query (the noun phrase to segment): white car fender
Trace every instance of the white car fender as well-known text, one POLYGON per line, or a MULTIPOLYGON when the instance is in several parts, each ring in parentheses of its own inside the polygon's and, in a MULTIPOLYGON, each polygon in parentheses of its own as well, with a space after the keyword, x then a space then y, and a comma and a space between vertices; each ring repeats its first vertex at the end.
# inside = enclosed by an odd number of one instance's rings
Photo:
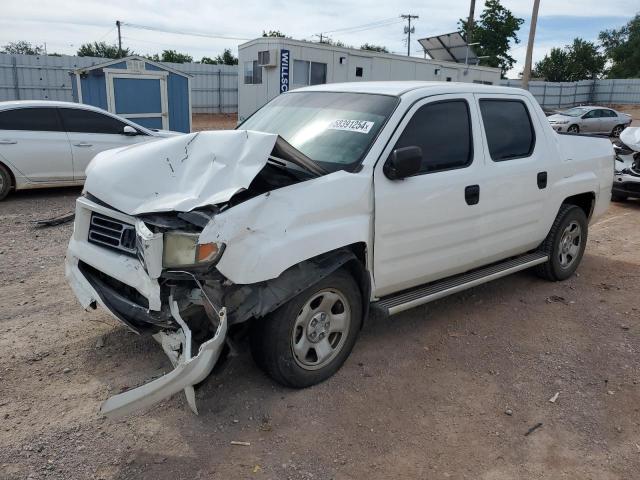
POLYGON ((199 243, 217 242, 226 244, 225 250, 216 268, 226 277, 237 284, 250 284, 275 278, 288 268, 310 258, 344 246, 360 242, 370 243, 373 206, 371 172, 348 173, 343 170, 325 176, 269 192, 256 197, 215 216, 200 235, 199 243))

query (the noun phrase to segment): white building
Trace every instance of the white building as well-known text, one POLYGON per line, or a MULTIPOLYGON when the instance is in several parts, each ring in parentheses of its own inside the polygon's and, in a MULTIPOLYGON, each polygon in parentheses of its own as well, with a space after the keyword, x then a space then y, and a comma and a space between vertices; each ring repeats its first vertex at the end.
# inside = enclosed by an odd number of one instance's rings
POLYGON ((274 97, 285 91, 304 86, 316 84, 353 81, 416 80, 426 80, 498 84, 500 79, 500 69, 427 59, 332 46, 332 45, 294 40, 287 38, 261 37, 239 45, 238 106, 238 120, 242 121, 274 97))

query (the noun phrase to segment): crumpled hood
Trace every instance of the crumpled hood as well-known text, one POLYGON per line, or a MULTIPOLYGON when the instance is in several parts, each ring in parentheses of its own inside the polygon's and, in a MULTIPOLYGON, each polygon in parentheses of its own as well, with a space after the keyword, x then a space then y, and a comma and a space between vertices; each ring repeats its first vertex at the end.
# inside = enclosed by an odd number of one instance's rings
POLYGON ((628 127, 622 131, 619 138, 622 142, 630 148, 636 151, 640 151, 640 127, 628 127))
POLYGON ((95 156, 86 170, 85 190, 97 198, 115 208, 130 215, 168 211, 186 212, 199 207, 226 202, 237 192, 248 188, 254 178, 266 164, 277 138, 275 134, 243 130, 198 132, 103 152, 95 156))

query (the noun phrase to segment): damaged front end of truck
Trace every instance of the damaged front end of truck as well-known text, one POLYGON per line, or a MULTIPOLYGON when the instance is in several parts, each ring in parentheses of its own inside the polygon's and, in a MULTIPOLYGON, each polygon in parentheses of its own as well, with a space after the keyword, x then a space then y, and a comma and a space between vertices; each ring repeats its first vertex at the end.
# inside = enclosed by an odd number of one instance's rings
MULTIPOLYGON (((283 270, 271 257, 242 254, 265 242, 276 242, 280 222, 273 220, 283 208, 296 217, 295 205, 272 194, 279 189, 326 176, 325 171, 277 135, 250 131, 237 130, 196 133, 138 146, 105 152, 97 156, 90 165, 83 195, 77 200, 75 224, 66 259, 66 277, 84 309, 102 307, 135 333, 154 335, 175 368, 171 372, 146 384, 109 398, 101 407, 101 413, 110 416, 121 416, 151 405, 183 390, 190 408, 197 413, 194 386, 206 378, 224 351, 229 349, 234 332, 240 332, 248 320, 266 315, 303 290, 352 259, 353 252, 338 249, 329 254, 315 254, 312 241, 304 260, 283 270), (226 255, 230 242, 239 242, 244 238, 246 245, 226 255)), ((349 192, 352 207, 365 212, 368 207, 366 189, 354 187, 349 192)), ((348 175, 336 171, 331 176, 348 175)), ((298 210, 298 219, 305 214, 298 210)))

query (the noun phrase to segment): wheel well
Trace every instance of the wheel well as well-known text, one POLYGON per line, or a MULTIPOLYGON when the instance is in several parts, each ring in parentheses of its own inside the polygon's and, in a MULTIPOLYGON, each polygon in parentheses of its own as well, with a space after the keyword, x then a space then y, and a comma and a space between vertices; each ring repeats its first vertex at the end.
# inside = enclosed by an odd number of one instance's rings
POLYGON ((595 194, 592 192, 586 192, 580 194, 574 195, 565 199, 562 203, 567 204, 575 205, 581 208, 584 212, 587 218, 590 218, 595 204, 595 194))
POLYGON ((15 176, 13 172, 7 165, 0 161, 0 166, 4 168, 8 173, 10 177, 11 181, 11 185, 15 190, 16 185, 16 181, 15 176))

